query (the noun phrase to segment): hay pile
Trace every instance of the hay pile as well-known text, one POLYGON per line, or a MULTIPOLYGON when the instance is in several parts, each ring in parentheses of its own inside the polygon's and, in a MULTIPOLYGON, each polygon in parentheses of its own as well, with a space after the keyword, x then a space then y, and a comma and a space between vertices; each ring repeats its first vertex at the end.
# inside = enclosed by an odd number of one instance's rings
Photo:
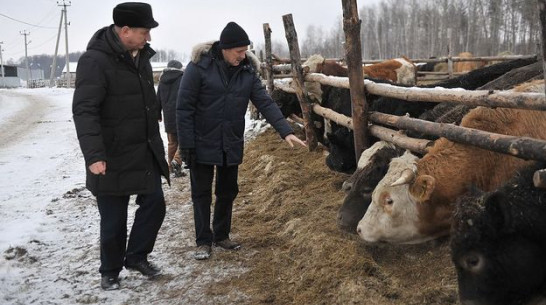
MULTIPOLYGON (((232 231, 232 237, 242 242, 244 249, 239 253, 227 252, 219 253, 221 259, 233 259, 249 270, 242 275, 211 286, 208 293, 215 295, 237 290, 251 296, 252 303, 291 304, 457 304, 456 277, 449 256, 449 247, 445 240, 415 246, 366 245, 355 235, 343 233, 336 227, 336 214, 345 194, 340 189, 343 182, 349 176, 330 171, 325 165, 325 155, 323 151, 309 153, 305 148, 291 148, 270 129, 246 145, 244 161, 240 168, 240 192, 235 204, 232 231)), ((298 130, 298 137, 303 138, 302 132, 298 130)))

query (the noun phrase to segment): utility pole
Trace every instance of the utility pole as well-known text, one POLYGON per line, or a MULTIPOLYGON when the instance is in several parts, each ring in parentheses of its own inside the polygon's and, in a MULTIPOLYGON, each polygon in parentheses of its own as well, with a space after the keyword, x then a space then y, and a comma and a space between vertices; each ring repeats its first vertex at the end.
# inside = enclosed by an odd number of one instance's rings
POLYGON ((30 41, 27 42, 27 36, 31 34, 25 30, 24 30, 19 32, 21 33, 19 34, 24 35, 25 47, 25 58, 27 74, 27 88, 29 87, 30 77, 30 72, 28 59, 27 50, 27 46, 32 42, 30 41))
POLYGON ((68 32, 67 28, 68 24, 67 17, 67 9, 66 7, 71 5, 71 1, 67 1, 63 0, 61 5, 60 1, 57 2, 59 6, 63 6, 64 19, 65 33, 65 37, 66 57, 67 79, 67 88, 71 88, 71 78, 69 62, 69 58, 68 37, 68 32))
POLYGON ((53 87, 55 83, 54 80, 57 65, 56 61, 57 59, 60 36, 62 28, 62 23, 64 15, 64 11, 62 10, 61 12, 61 16, 59 26, 56 44, 55 51, 51 68, 50 75, 50 83, 49 87, 53 87))
POLYGON ((1 40, 0 42, 0 67, 2 79, 2 84, 1 88, 4 88, 5 86, 5 81, 4 76, 5 78, 4 69, 2 55, 3 50, 1 45, 4 43, 1 40))

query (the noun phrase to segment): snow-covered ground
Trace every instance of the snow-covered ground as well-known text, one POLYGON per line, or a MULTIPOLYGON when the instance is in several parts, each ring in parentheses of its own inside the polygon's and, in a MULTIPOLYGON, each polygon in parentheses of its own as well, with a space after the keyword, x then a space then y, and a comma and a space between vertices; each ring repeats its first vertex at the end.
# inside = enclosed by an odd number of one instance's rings
MULTIPOLYGON (((78 145, 71 112, 73 89, 44 89, 0 89, 0 304, 77 304, 211 304, 244 302, 246 297, 236 292, 230 292, 229 296, 204 297, 205 287, 224 278, 245 271, 232 262, 215 260, 200 262, 191 259, 194 240, 192 211, 187 177, 175 179, 170 187, 164 184, 167 201, 167 215, 150 259, 162 268, 165 275, 152 282, 135 273, 131 273, 125 270, 120 274, 122 289, 118 291, 104 292, 99 287, 99 251, 98 247, 99 229, 99 217, 94 198, 84 187, 85 178, 83 158, 78 145)), ((266 128, 262 121, 247 120, 247 137, 251 137, 266 128)), ((136 206, 131 203, 129 215, 134 213, 136 206)), ((133 222, 129 216, 129 228, 133 222)))

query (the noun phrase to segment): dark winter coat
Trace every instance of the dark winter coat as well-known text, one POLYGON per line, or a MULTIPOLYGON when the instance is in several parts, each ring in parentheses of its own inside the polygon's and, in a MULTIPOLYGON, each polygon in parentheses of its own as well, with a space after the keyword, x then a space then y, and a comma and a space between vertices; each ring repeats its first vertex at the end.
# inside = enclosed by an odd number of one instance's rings
MULTIPOLYGON (((166 68, 163 72, 159 80, 157 97, 160 103, 160 107, 159 111, 163 110, 163 120, 166 133, 177 134, 176 119, 176 105, 177 93, 179 88, 183 73, 180 69, 172 68, 166 68)), ((161 113, 159 113, 159 114, 161 118, 161 113)))
POLYGON ((138 68, 133 61, 132 57, 122 46, 112 26, 101 29, 94 34, 87 47, 87 51, 79 58, 76 74, 76 87, 73 99, 73 113, 77 134, 85 160, 87 173, 86 186, 95 195, 123 195, 151 193, 156 187, 152 172, 158 169, 168 180, 168 171, 163 143, 159 132, 158 115, 158 103, 156 97, 151 66, 149 60, 155 53, 147 44, 137 56, 138 68), (98 161, 106 161, 106 175, 95 175, 89 171, 88 166, 98 161))
POLYGON ((223 165, 223 154, 226 153, 226 165, 237 165, 242 162, 243 154, 245 122, 245 115, 249 100, 255 105, 258 110, 283 138, 292 133, 292 129, 283 116, 279 108, 266 91, 249 58, 256 58, 252 53, 248 52, 245 60, 240 64, 228 83, 222 60, 216 42, 198 45, 194 49, 192 55, 192 61, 187 65, 178 94, 177 105, 177 123, 179 144, 180 148, 194 148, 196 153, 196 162, 211 165, 223 165))

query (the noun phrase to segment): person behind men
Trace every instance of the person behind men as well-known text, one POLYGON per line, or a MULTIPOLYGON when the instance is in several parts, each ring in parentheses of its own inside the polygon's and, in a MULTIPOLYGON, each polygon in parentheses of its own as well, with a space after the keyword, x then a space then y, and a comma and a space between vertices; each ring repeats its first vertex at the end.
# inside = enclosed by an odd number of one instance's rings
POLYGON ((163 110, 163 119, 165 131, 167 133, 168 145, 167 155, 171 173, 173 173, 175 177, 182 177, 183 173, 181 167, 182 163, 178 151, 178 144, 176 122, 176 104, 177 94, 183 74, 182 67, 183 67, 182 63, 176 60, 170 60, 167 65, 167 69, 164 69, 159 80, 157 96, 160 103, 159 115, 161 119, 161 110, 163 110))
POLYGON ((306 146, 304 142, 297 138, 276 104, 267 93, 256 72, 259 67, 256 57, 248 51, 249 39, 244 29, 234 22, 229 22, 221 33, 219 41, 198 45, 193 49, 191 62, 187 65, 178 94, 177 105, 177 123, 180 152, 183 161, 190 170, 191 194, 193 205, 197 248, 194 254, 195 259, 206 259, 210 257, 212 244, 227 249, 235 250, 240 248, 240 244, 230 239, 233 202, 238 193, 238 165, 242 163, 244 141, 245 115, 249 100, 255 105, 258 110, 291 147, 296 143, 306 146), (216 169, 215 193, 216 197, 211 231, 210 225, 212 196, 212 183, 216 169))
POLYGON ((152 251, 166 212, 164 196, 161 184, 161 174, 169 180, 168 170, 163 143, 160 136, 158 118, 158 104, 155 91, 150 60, 155 53, 147 42, 151 41, 150 30, 159 24, 153 19, 151 6, 144 3, 129 2, 118 4, 113 10, 113 24, 97 31, 89 41, 86 52, 79 59, 76 74, 76 86, 73 98, 73 116, 77 134, 86 165, 86 186, 96 198, 100 217, 100 261, 101 287, 105 290, 120 289, 118 276, 123 267, 137 271, 148 277, 160 275, 160 270, 148 261, 147 257, 152 251), (127 213, 129 198, 136 193, 137 210, 127 244, 127 213))

